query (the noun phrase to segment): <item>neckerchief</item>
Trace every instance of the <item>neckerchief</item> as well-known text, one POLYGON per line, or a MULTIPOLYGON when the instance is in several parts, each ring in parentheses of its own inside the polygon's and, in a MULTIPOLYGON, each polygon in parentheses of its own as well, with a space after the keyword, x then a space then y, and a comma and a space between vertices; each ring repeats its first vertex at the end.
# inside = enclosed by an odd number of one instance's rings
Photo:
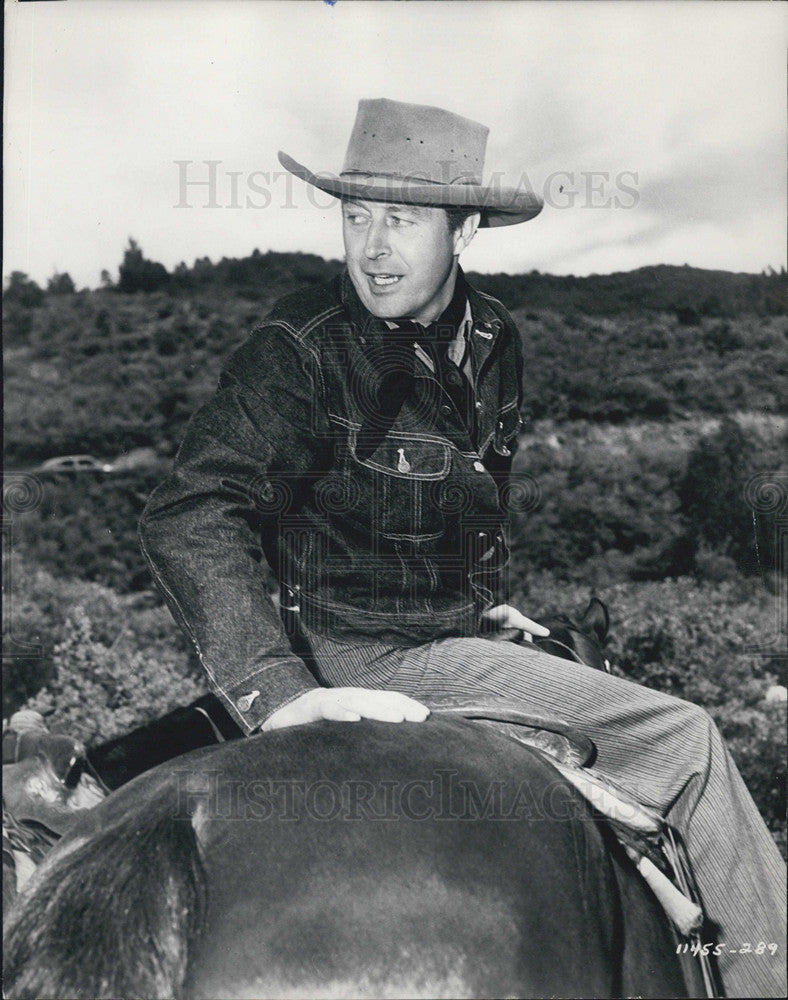
MULTIPOLYGON (((449 386, 441 376, 447 374, 447 365, 459 370, 447 357, 447 348, 456 337, 466 313, 467 296, 464 278, 459 270, 452 299, 438 318, 430 324, 424 325, 409 319, 395 320, 396 326, 386 333, 382 362, 382 372, 377 388, 374 413, 365 420, 357 436, 356 455, 362 459, 367 458, 381 443, 399 413, 408 394, 412 391, 416 358, 413 345, 416 341, 431 359, 436 374, 448 390, 449 386)), ((461 406, 463 415, 467 414, 467 379, 461 376, 460 384, 452 388, 460 390, 462 398, 455 399, 455 405, 461 406)))

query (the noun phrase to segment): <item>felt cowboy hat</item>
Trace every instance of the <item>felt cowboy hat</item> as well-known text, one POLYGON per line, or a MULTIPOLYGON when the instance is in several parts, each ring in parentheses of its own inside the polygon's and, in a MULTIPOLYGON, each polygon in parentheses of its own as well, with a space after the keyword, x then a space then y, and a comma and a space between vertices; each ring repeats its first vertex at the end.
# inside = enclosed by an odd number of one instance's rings
POLYGON ((476 122, 439 108, 384 99, 360 100, 341 174, 314 173, 280 150, 279 162, 291 173, 331 195, 358 199, 444 207, 461 207, 481 211, 481 226, 501 226, 524 222, 536 216, 543 206, 543 201, 528 188, 504 187, 497 183, 482 184, 482 177, 488 128, 476 122))

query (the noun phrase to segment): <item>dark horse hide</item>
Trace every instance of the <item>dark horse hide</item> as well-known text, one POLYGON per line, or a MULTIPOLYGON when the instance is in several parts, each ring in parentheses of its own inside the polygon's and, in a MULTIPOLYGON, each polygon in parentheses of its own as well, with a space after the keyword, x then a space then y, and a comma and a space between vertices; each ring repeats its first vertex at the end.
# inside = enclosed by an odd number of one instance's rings
POLYGON ((5 997, 129 998, 400 997, 698 996, 703 990, 686 978, 672 930, 653 896, 599 819, 542 755, 493 729, 453 715, 436 712, 424 723, 325 722, 272 732, 191 752, 138 777, 82 816, 39 868, 9 914, 5 940, 5 997))

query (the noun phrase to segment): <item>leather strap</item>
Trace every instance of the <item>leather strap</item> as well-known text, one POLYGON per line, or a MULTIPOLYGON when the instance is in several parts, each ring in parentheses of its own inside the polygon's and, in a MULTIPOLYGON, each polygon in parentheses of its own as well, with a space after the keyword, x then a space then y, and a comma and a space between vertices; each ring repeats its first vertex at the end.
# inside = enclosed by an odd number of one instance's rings
POLYGON ((436 715, 452 715, 470 719, 490 721, 509 724, 558 734, 566 739, 573 747, 578 758, 585 764, 593 760, 596 754, 596 747, 592 740, 587 736, 568 724, 554 718, 549 718, 526 712, 513 706, 506 700, 493 698, 482 700, 474 700, 453 696, 437 696, 425 702, 436 715))

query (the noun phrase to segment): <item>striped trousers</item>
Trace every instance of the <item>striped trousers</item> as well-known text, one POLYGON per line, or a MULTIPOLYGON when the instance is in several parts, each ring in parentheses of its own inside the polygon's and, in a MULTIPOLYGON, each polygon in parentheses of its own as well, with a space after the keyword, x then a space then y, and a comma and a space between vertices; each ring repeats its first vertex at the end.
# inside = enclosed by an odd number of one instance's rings
POLYGON ((696 705, 613 676, 541 652, 538 648, 478 638, 447 638, 413 648, 340 642, 307 632, 319 681, 327 686, 351 686, 398 690, 426 703, 441 695, 476 697, 487 694, 521 703, 524 710, 561 719, 593 738, 599 752, 594 766, 627 788, 641 802, 657 809, 682 834, 707 916, 719 926, 719 970, 728 997, 786 997, 786 867, 711 717, 696 705), (755 951, 760 942, 778 945, 777 953, 755 951))

